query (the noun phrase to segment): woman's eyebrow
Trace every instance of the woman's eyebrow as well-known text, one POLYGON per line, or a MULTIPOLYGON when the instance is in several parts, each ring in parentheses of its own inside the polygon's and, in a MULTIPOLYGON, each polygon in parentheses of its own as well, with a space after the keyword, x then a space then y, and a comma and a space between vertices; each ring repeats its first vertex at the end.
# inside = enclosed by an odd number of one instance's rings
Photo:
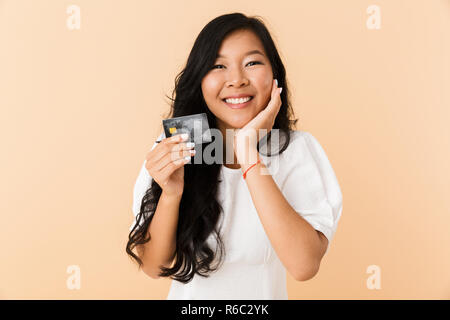
MULTIPOLYGON (((245 56, 251 55, 254 54, 259 54, 263 56, 266 56, 263 53, 258 50, 252 50, 250 51, 246 53, 245 52, 245 56)), ((225 58, 225 56, 219 54, 218 53, 217 58, 225 58)))

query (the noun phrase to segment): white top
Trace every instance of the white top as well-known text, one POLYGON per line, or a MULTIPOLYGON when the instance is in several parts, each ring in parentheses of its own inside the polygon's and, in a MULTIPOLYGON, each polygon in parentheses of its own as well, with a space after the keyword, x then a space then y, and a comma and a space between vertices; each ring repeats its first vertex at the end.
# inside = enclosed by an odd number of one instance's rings
MULTIPOLYGON (((263 228, 246 183, 242 176, 242 169, 231 169, 222 165, 218 195, 218 200, 224 211, 219 218, 220 233, 226 250, 224 263, 207 278, 197 275, 186 285, 173 279, 167 299, 216 299, 220 300, 239 299, 288 299, 286 285, 286 270, 273 248, 263 228)), ((282 154, 271 157, 261 155, 261 160, 267 167, 274 180, 291 206, 314 228, 322 232, 327 238, 330 244, 336 230, 342 211, 342 195, 337 179, 330 163, 321 145, 308 131, 292 131, 290 145, 282 154)), ((133 214, 138 214, 143 196, 150 184, 151 180, 144 162, 134 188, 133 214)), ((216 245, 215 238, 212 233, 207 241, 214 252, 216 245)), ((165 136, 163 132, 157 140, 165 136)))

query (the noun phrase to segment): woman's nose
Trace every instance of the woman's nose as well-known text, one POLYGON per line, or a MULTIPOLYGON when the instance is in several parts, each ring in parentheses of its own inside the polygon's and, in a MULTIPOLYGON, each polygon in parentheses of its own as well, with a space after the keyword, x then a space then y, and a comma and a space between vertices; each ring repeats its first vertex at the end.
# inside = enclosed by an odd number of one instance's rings
POLYGON ((235 86, 240 86, 244 85, 248 83, 248 80, 243 73, 239 71, 234 71, 236 72, 232 72, 232 73, 228 79, 228 86, 232 85, 235 86))

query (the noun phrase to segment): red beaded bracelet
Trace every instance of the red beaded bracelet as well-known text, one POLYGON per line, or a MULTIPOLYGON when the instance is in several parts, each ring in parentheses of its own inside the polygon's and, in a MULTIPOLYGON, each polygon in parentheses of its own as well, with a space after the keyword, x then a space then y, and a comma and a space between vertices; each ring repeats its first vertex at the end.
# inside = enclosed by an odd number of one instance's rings
POLYGON ((245 180, 247 172, 253 167, 259 163, 260 163, 260 159, 258 159, 258 161, 254 164, 252 165, 244 172, 243 177, 245 180))

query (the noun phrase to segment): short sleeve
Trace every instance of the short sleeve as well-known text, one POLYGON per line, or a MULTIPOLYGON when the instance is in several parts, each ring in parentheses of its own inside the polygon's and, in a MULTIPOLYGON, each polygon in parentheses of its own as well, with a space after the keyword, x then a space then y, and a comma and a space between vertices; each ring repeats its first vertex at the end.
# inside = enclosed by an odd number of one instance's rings
MULTIPOLYGON (((133 228, 136 222, 136 218, 140 211, 141 203, 144 196, 146 192, 150 186, 152 181, 152 178, 149 173, 145 166, 146 160, 144 162, 137 177, 133 191, 133 201, 132 210, 134 217, 133 223, 130 227, 130 233, 133 228)), ((165 137, 164 131, 158 136, 157 141, 159 141, 165 137)), ((157 143, 156 141, 151 149, 152 151, 156 147, 157 143)))
POLYGON ((327 252, 336 231, 338 222, 342 213, 342 193, 333 169, 324 150, 315 137, 308 132, 302 131, 296 131, 297 137, 293 142, 294 146, 290 156, 292 161, 289 173, 283 186, 283 192, 287 200, 294 209, 297 212, 315 229, 323 233, 328 238, 328 243, 327 252))

